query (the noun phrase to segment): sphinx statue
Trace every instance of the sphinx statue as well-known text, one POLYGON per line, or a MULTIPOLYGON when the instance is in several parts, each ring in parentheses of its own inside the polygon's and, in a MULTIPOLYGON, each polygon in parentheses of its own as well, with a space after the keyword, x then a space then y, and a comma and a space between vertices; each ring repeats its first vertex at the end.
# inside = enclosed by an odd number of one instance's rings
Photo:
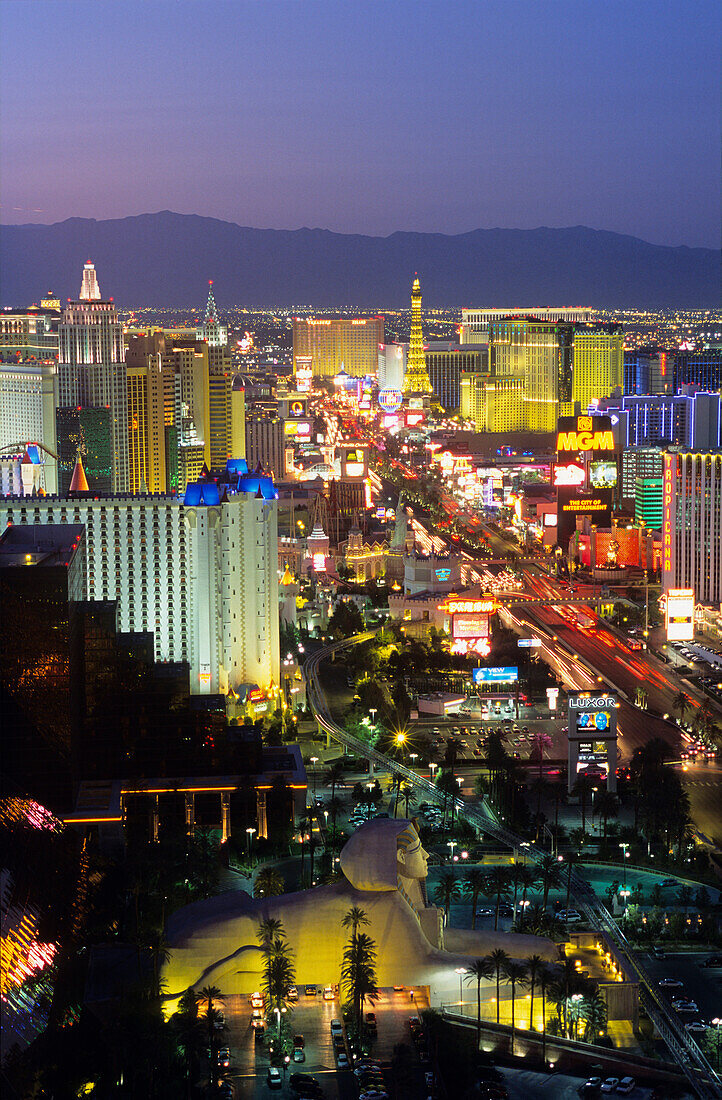
POLYGON ((500 947, 513 959, 537 954, 550 961, 558 960, 559 950, 551 940, 536 935, 455 929, 445 924, 443 910, 426 905, 427 858, 414 823, 408 820, 375 819, 361 826, 349 839, 339 855, 343 879, 332 884, 285 895, 254 899, 243 891, 233 891, 194 903, 179 910, 169 919, 166 933, 169 955, 163 971, 167 1001, 175 1001, 186 990, 214 984, 225 994, 247 994, 258 988, 263 963, 256 933, 260 921, 268 917, 280 919, 295 958, 297 984, 327 985, 338 982, 344 945, 349 936, 341 921, 352 905, 364 909, 370 925, 363 928, 377 943, 377 981, 380 988, 396 985, 429 987, 430 1004, 440 1003, 458 991, 458 969, 500 947))

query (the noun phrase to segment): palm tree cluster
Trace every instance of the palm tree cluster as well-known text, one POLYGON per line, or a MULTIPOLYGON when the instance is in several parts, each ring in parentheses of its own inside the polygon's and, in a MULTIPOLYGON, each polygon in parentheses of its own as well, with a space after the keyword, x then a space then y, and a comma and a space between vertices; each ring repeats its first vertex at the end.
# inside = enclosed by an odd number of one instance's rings
POLYGON ((502 982, 510 991, 512 1053, 516 1026, 516 1002, 518 989, 529 990, 530 997, 528 1031, 536 1030, 534 1011, 537 993, 541 1000, 542 1034, 544 1039, 548 1031, 571 1038, 592 1042, 606 1028, 606 1003, 593 982, 577 972, 572 960, 566 958, 561 965, 551 965, 536 954, 522 960, 512 959, 501 947, 487 955, 474 961, 466 971, 464 982, 476 984, 477 1016, 477 1047, 481 1036, 481 983, 488 980, 495 985, 496 1023, 500 1024, 500 1004, 502 982), (549 1022, 547 1016, 547 1005, 550 1001, 558 1012, 549 1022))
POLYGON ((268 1013, 276 1009, 283 1012, 287 1007, 288 991, 295 983, 295 969, 293 961, 293 952, 286 940, 282 921, 278 918, 266 917, 259 922, 257 935, 264 961, 263 976, 261 985, 268 1013))
POLYGON ((373 1004, 379 993, 376 976, 376 943, 367 933, 359 931, 361 927, 369 924, 369 920, 363 908, 352 906, 342 919, 342 926, 350 931, 349 939, 344 949, 341 970, 341 988, 345 995, 350 1008, 356 1032, 360 1033, 363 1017, 364 1004, 368 1000, 373 1004))
POLYGON ((671 851, 676 844, 678 860, 680 858, 690 825, 690 806, 689 797, 677 771, 664 765, 670 756, 670 749, 660 738, 654 738, 644 746, 635 750, 630 765, 630 771, 634 791, 635 831, 640 827, 651 845, 664 845, 665 851, 671 851))

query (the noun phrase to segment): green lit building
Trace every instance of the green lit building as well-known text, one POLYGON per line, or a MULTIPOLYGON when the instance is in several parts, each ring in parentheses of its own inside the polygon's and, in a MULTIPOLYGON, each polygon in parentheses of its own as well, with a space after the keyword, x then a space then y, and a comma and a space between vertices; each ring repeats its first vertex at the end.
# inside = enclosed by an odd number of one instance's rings
POLYGON ((662 477, 641 478, 637 477, 635 484, 635 522, 643 521, 646 527, 653 530, 661 530, 663 513, 663 481, 662 477))
POLYGON ((58 491, 61 496, 66 495, 70 486, 79 446, 81 449, 82 460, 90 492, 99 495, 110 495, 112 491, 113 465, 113 444, 110 407, 80 407, 59 407, 56 413, 56 424, 58 455, 58 491))

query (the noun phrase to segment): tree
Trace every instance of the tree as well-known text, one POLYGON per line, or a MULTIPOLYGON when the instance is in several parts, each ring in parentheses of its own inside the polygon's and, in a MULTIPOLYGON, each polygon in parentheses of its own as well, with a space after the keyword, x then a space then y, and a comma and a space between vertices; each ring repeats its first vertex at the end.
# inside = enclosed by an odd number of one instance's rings
POLYGON ((322 778, 324 785, 331 787, 331 797, 329 804, 331 810, 333 834, 335 837, 336 829, 336 823, 337 813, 340 803, 336 798, 336 788, 343 780, 345 773, 343 762, 341 760, 337 760, 326 770, 322 778))
POLYGON ((476 1050, 480 1050, 481 1024, 481 996, 480 989, 482 980, 487 980, 491 979, 494 973, 494 967, 489 957, 485 957, 476 960, 467 968, 467 972, 464 978, 465 982, 476 981, 477 989, 477 1017, 476 1050))
POLYGON ((615 794, 603 789, 597 796, 594 803, 594 811, 603 823, 603 837, 605 841, 607 837, 607 827, 608 817, 617 815, 619 808, 619 802, 615 794))
POLYGON ((584 1041, 594 1043, 599 1035, 606 1029, 607 1017, 607 1005, 605 1000, 598 990, 582 998, 581 1015, 585 1023, 584 1041))
POLYGON ((692 887, 686 884, 677 890, 676 895, 677 903, 684 908, 685 916, 687 915, 688 909, 692 902, 693 894, 692 887))
POLYGON ((508 869, 504 867, 494 867, 487 876, 487 896, 496 896, 494 930, 498 931, 498 921, 499 911, 502 895, 507 897, 510 891, 508 869))
POLYGON ((337 604, 328 624, 328 631, 333 637, 344 638, 360 633, 365 629, 362 615, 352 600, 344 599, 337 604))
POLYGON ((546 965, 541 956, 536 954, 529 957, 525 960, 526 974, 525 981, 530 991, 530 1012, 529 1031, 533 1030, 534 1008, 534 998, 536 986, 538 985, 542 972, 546 965))
POLYGON ((256 877, 253 889, 253 897, 265 897, 282 895, 285 891, 285 882, 283 877, 277 869, 271 866, 266 866, 261 869, 256 877))
POLYGON ((580 799, 581 812, 582 818, 581 826, 583 834, 586 832, 586 811, 591 792, 594 786, 594 781, 590 776, 580 773, 572 788, 572 794, 580 799))
POLYGON ((349 998, 357 1030, 360 1030, 365 999, 373 1003, 378 995, 378 988, 376 978, 376 944, 366 933, 355 932, 344 950, 341 972, 341 987, 349 998))
POLYGON ((356 906, 352 906, 341 920, 342 927, 351 929, 352 938, 356 935, 358 928, 362 925, 367 925, 370 923, 365 910, 356 906))
POLYGON ((264 961, 262 986, 268 1010, 278 1009, 280 1011, 285 1008, 289 988, 295 984, 295 969, 293 963, 293 952, 286 941, 282 921, 272 918, 265 918, 259 922, 257 933, 264 961))
POLYGON ((450 795, 451 801, 451 827, 453 830, 456 800, 459 794, 459 786, 452 772, 448 771, 441 771, 436 780, 436 785, 444 794, 444 818, 446 818, 447 806, 447 801, 450 795))
POLYGON ((480 893, 482 893, 485 883, 485 875, 481 868, 473 867, 467 870, 463 884, 463 888, 466 895, 471 898, 472 912, 472 929, 476 928, 476 918, 478 900, 480 893))
POLYGON ((511 1052, 513 1057, 514 1051, 515 1023, 515 998, 517 985, 524 981, 527 973, 525 965, 519 961, 511 959, 506 964, 504 970, 505 975, 511 987, 512 994, 511 1005, 511 1052))
POLYGON ((523 866, 520 870, 519 880, 522 887, 522 915, 520 924, 523 928, 526 922, 527 898, 527 894, 528 890, 533 889, 539 885, 539 875, 537 870, 530 866, 523 866))
POLYGON ((672 708, 673 712, 679 715, 680 722, 683 723, 685 715, 691 707, 692 705, 690 698, 681 690, 675 697, 672 702, 672 708))
POLYGON ((441 875, 440 879, 434 890, 434 900, 439 904, 443 905, 445 916, 445 923, 448 924, 449 914, 449 909, 451 902, 459 899, 461 891, 459 882, 452 872, 448 871, 441 875))
POLYGON ((497 1025, 500 1021, 500 1005, 499 1001, 500 995, 500 984, 501 976, 510 960, 510 956, 501 948, 497 948, 487 956, 496 979, 496 989, 497 1025))
POLYGON ((558 873, 559 867, 559 861, 554 855, 547 853, 542 858, 538 866, 541 878, 543 892, 542 901, 543 908, 547 908, 549 892, 552 884, 558 873))

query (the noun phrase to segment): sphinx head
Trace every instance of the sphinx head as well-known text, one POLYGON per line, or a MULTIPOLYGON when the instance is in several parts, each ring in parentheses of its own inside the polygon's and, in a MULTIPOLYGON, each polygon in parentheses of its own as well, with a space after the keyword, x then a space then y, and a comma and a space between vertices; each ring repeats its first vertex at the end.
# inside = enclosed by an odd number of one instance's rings
POLYGON ((427 875, 427 854, 424 850, 413 822, 406 820, 375 819, 361 826, 349 839, 340 854, 341 870, 352 886, 359 890, 396 890, 399 886, 399 879, 425 879, 427 875))

